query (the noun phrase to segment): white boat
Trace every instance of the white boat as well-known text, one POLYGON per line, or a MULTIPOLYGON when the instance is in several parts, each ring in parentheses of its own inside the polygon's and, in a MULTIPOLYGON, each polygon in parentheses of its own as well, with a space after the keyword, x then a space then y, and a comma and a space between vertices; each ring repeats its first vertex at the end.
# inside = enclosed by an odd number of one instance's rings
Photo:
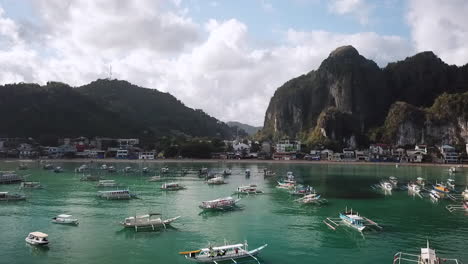
POLYGON ((13 171, 0 171, 0 184, 9 184, 14 183, 21 182, 24 180, 21 176, 17 174, 13 171))
POLYGON ((455 190, 455 180, 451 178, 449 178, 446 183, 447 187, 452 190, 455 190))
POLYGON ((199 176, 203 176, 208 174, 208 168, 204 167, 200 169, 199 172, 199 176))
POLYGON ((100 168, 102 170, 107 170, 108 168, 109 167, 105 164, 102 164, 100 168))
POLYGON ((295 184, 293 183, 288 183, 276 182, 279 184, 275 187, 281 189, 291 190, 295 188, 295 184))
POLYGON ((208 210, 226 210, 233 209, 236 205, 236 203, 241 200, 240 199, 236 199, 236 200, 231 197, 227 197, 223 198, 219 198, 214 200, 207 201, 203 201, 201 205, 199 206, 201 209, 208 210))
POLYGON ((147 167, 143 167, 145 168, 142 168, 142 173, 149 173, 150 171, 151 170, 147 167))
POLYGON ((224 169, 223 174, 224 176, 228 176, 232 174, 232 171, 229 169, 224 169))
POLYGON ((125 173, 132 173, 133 171, 132 167, 128 166, 124 168, 123 171, 125 173))
POLYGON ((99 180, 98 185, 97 183, 97 187, 103 187, 101 188, 112 187, 116 187, 120 185, 114 181, 116 180, 99 180))
POLYGON ((468 201, 468 187, 466 187, 464 191, 463 191, 461 195, 462 195, 463 200, 468 201))
POLYGON ((61 214, 57 216, 53 218, 52 217, 52 222, 55 223, 60 224, 73 225, 77 225, 79 224, 78 219, 72 218, 72 215, 65 214, 61 214))
POLYGON ((44 233, 37 231, 35 232, 31 232, 25 239, 26 242, 32 245, 45 245, 49 244, 48 237, 48 235, 44 233))
POLYGON ((194 262, 201 263, 217 263, 223 261, 229 260, 233 263, 239 263, 235 261, 235 259, 248 258, 252 258, 258 263, 260 263, 255 256, 268 245, 266 244, 253 250, 248 250, 248 245, 246 240, 243 244, 237 244, 220 246, 204 248, 197 250, 181 252, 178 254, 184 255, 186 259, 194 262))
POLYGON ((162 184, 161 189, 164 190, 169 191, 173 191, 185 189, 185 187, 176 182, 172 182, 170 183, 166 183, 162 184))
POLYGON ((169 168, 167 167, 163 167, 162 169, 161 167, 161 172, 162 174, 166 174, 169 173, 169 168))
POLYGON ((220 176, 218 176, 207 180, 206 182, 207 184, 211 184, 215 185, 224 184, 226 183, 224 179, 224 177, 220 176))
POLYGON ((20 188, 27 189, 38 189, 42 188, 42 184, 41 186, 40 182, 21 182, 20 187, 20 188))
POLYGON ((393 185, 393 184, 388 181, 381 181, 380 184, 380 188, 381 186, 382 190, 386 191, 391 192, 394 186, 393 185))
POLYGON ((162 214, 156 213, 151 213, 149 214, 129 217, 124 220, 121 224, 122 225, 126 228, 134 228, 137 232, 139 228, 140 229, 145 229, 150 228, 154 230, 161 228, 161 227, 166 228, 167 225, 169 225, 180 217, 181 216, 179 216, 172 218, 163 220, 160 216, 162 214), (158 217, 153 217, 156 216, 158 217))
POLYGON ((294 176, 292 172, 287 172, 287 176, 285 180, 282 182, 287 183, 297 184, 296 183, 296 181, 294 176))
POLYGON ((276 174, 276 173, 270 170, 266 169, 264 169, 264 176, 266 177, 275 176, 276 174))
POLYGON ((107 171, 110 173, 116 172, 116 170, 114 166, 108 166, 107 171))
POLYGON ((396 177, 392 176, 389 177, 389 181, 395 188, 398 184, 398 179, 396 177))
POLYGON ((375 222, 367 218, 362 216, 355 212, 351 208, 350 212, 346 207, 345 211, 340 213, 338 218, 327 218, 323 221, 326 225, 334 230, 340 225, 340 221, 343 225, 351 227, 361 232, 368 229, 376 229, 380 230, 383 228, 375 222))
POLYGON ((63 168, 59 166, 55 167, 53 170, 53 172, 58 173, 59 173, 63 172, 63 168))
POLYGON ((137 197, 136 196, 136 195, 132 193, 128 190, 114 190, 110 191, 99 191, 98 194, 99 197, 110 200, 126 200, 137 197))
POLYGON ((74 172, 82 173, 88 171, 88 166, 86 165, 82 165, 74 170, 76 171, 74 172))
POLYGON ((425 179, 421 177, 417 177, 416 183, 422 186, 426 185, 425 184, 425 179))
POLYGON ((306 195, 305 196, 301 198, 296 200, 298 202, 305 204, 309 204, 313 203, 318 204, 316 203, 321 203, 320 196, 321 198, 321 195, 314 193, 306 195))
POLYGON ((53 165, 48 163, 47 163, 43 165, 43 169, 46 170, 52 170, 53 169, 53 165))
POLYGON ((429 194, 430 198, 435 201, 438 201, 441 197, 439 193, 440 192, 438 192, 435 190, 431 190, 429 194))
POLYGON ((27 198, 23 195, 17 194, 11 194, 8 192, 0 192, 0 201, 13 201, 24 200, 27 198))
POLYGON ((255 184, 252 184, 244 186, 239 186, 237 189, 236 194, 260 194, 264 192, 260 190, 259 190, 255 184))
POLYGON ((161 181, 161 176, 153 176, 149 178, 148 181, 150 182, 161 181))
POLYGON ((456 167, 450 167, 448 171, 450 172, 448 173, 456 173, 457 171, 456 167))
POLYGON ((408 183, 408 190, 413 193, 420 193, 421 189, 421 188, 418 184, 414 183, 408 183))
POLYGON ((443 258, 437 256, 435 250, 429 247, 429 243, 427 240, 427 245, 425 248, 421 248, 420 254, 414 254, 402 252, 399 252, 394 255, 393 262, 395 264, 415 263, 420 264, 443 264, 441 263, 450 264, 452 263, 457 264, 461 264, 460 260, 455 259, 443 258))

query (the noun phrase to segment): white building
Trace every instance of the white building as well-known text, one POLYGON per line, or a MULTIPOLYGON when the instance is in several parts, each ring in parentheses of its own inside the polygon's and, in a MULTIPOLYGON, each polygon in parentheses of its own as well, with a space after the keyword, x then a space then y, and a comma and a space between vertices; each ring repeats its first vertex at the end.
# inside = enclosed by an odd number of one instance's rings
POLYGON ((276 152, 283 153, 291 153, 300 152, 301 148, 301 143, 300 141, 292 140, 280 140, 276 145, 276 152))
POLYGON ((118 151, 117 149, 116 158, 125 159, 128 157, 128 150, 124 149, 119 149, 118 151))
POLYGON ((117 139, 118 145, 119 143, 119 148, 123 149, 127 149, 134 146, 139 144, 139 139, 134 138, 132 139, 117 139))
POLYGON ((440 147, 440 150, 444 160, 444 163, 458 163, 459 154, 457 153, 455 148, 449 145, 444 145, 440 147))
POLYGON ((142 159, 149 160, 154 160, 155 158, 155 154, 156 156, 155 152, 140 152, 139 155, 139 159, 144 160, 142 159))

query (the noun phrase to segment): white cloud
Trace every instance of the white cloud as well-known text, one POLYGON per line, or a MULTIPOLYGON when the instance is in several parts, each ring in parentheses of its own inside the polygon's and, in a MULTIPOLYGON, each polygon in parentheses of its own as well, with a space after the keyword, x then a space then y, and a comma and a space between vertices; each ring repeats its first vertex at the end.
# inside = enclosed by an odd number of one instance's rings
POLYGON ((463 65, 468 62, 468 22, 467 18, 468 10, 468 1, 462 0, 441 1, 435 0, 411 0, 409 4, 408 22, 411 28, 412 38, 417 51, 421 51, 432 50, 446 62, 452 64, 463 65))
POLYGON ((211 20, 202 25, 193 22, 180 2, 169 8, 158 2, 150 1, 138 1, 138 6, 130 1, 56 1, 40 1, 38 12, 45 26, 37 33, 42 40, 40 50, 36 50, 21 34, 21 25, 0 13, 0 39, 13 35, 12 45, 0 47, 0 83, 23 81, 44 83, 50 80, 61 81, 75 85, 81 85, 99 78, 107 77, 108 65, 112 64, 115 77, 143 86, 170 92, 191 108, 199 108, 224 121, 237 120, 255 125, 262 124, 265 112, 271 96, 278 87, 288 80, 317 68, 333 49, 342 45, 354 45, 364 56, 377 61, 382 67, 386 63, 412 54, 412 49, 408 42, 397 36, 382 36, 372 32, 352 34, 340 34, 323 31, 298 31, 291 29, 285 32, 283 45, 258 48, 251 44, 248 26, 236 19, 223 21, 211 20))
POLYGON ((329 0, 329 11, 336 14, 343 15, 351 15, 357 18, 361 24, 365 25, 369 23, 369 19, 370 13, 373 7, 365 1, 367 0, 329 0))

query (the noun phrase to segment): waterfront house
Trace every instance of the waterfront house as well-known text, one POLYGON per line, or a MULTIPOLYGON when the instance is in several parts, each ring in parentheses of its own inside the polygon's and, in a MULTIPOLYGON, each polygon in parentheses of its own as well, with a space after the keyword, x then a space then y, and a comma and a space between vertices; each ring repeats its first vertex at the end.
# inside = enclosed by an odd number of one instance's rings
POLYGON ((299 141, 286 139, 279 141, 276 145, 276 152, 281 153, 293 153, 300 152, 301 148, 301 142, 299 141))
POLYGON ((443 145, 440 147, 440 151, 442 155, 444 163, 458 163, 459 161, 459 155, 454 147, 449 145, 443 145))
POLYGON ((141 160, 154 160, 156 155, 157 154, 153 151, 149 151, 144 152, 140 152, 139 155, 138 159, 139 158, 141 160))
POLYGON ((343 148, 343 159, 346 160, 351 161, 356 160, 355 152, 354 150, 345 148, 344 150, 343 148))
POLYGON ((327 149, 320 151, 321 160, 332 160, 334 152, 331 150, 327 149))
POLYGON ((120 149, 128 149, 133 147, 139 144, 139 139, 135 138, 125 139, 119 138, 121 139, 117 139, 118 145, 120 149))
POLYGON ((369 152, 366 150, 356 150, 355 152, 355 156, 357 161, 369 161, 369 152))
POLYGON ((119 149, 118 151, 117 149, 116 156, 114 156, 118 159, 127 159, 128 157, 128 150, 126 149, 119 149))

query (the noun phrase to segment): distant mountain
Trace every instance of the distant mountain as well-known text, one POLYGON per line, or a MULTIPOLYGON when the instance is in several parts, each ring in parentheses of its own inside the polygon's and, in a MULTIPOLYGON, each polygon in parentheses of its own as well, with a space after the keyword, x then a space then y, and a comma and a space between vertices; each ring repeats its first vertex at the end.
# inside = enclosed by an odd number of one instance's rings
POLYGON ((248 135, 252 135, 258 132, 263 127, 257 127, 246 124, 245 124, 238 122, 234 121, 230 121, 226 123, 228 124, 227 125, 234 128, 237 127, 245 131, 248 135))
POLYGON ((125 81, 113 80, 98 80, 86 85, 74 88, 62 83, 50 82, 43 86, 23 83, 0 86, 0 119, 2 123, 0 127, 0 135, 12 137, 35 137, 49 135, 64 137, 85 136, 132 137, 154 138, 160 136, 179 135, 185 135, 199 137, 217 137, 230 140, 235 134, 235 130, 224 123, 208 115, 201 110, 195 110, 187 107, 173 96, 153 89, 140 88, 125 81))
POLYGON ((348 146, 352 147, 365 146, 370 142, 383 141, 394 144, 407 143, 413 144, 430 142, 434 144, 446 143, 461 144, 461 133, 468 132, 466 126, 462 122, 458 125, 454 122, 447 123, 441 119, 425 118, 426 111, 421 108, 431 107, 443 93, 455 95, 439 100, 438 115, 445 116, 449 111, 465 116, 463 104, 468 105, 468 97, 460 94, 468 91, 468 66, 459 67, 446 64, 431 52, 423 52, 399 62, 388 64, 383 70, 374 62, 365 58, 352 46, 344 46, 336 49, 321 64, 319 68, 289 81, 277 89, 266 111, 264 127, 258 136, 262 138, 299 138, 310 145, 326 145, 338 147, 348 146), (404 117, 397 118, 396 114, 417 113, 424 118, 416 120, 419 122, 438 121, 429 126, 422 124, 410 124, 414 119, 404 117), (448 106, 440 108, 440 102, 457 103, 458 110, 450 110, 448 106), (420 135, 412 136, 410 140, 402 140, 405 134, 412 134, 415 127, 420 135), (454 129, 452 136, 442 136, 443 128, 454 129), (405 104, 394 104, 399 101, 405 102, 405 104), (392 133, 383 130, 392 128, 392 133), (414 109, 414 111, 405 111, 401 109, 414 109), (430 140, 423 135, 431 135, 430 140), (427 131, 423 128, 438 130, 427 131))

